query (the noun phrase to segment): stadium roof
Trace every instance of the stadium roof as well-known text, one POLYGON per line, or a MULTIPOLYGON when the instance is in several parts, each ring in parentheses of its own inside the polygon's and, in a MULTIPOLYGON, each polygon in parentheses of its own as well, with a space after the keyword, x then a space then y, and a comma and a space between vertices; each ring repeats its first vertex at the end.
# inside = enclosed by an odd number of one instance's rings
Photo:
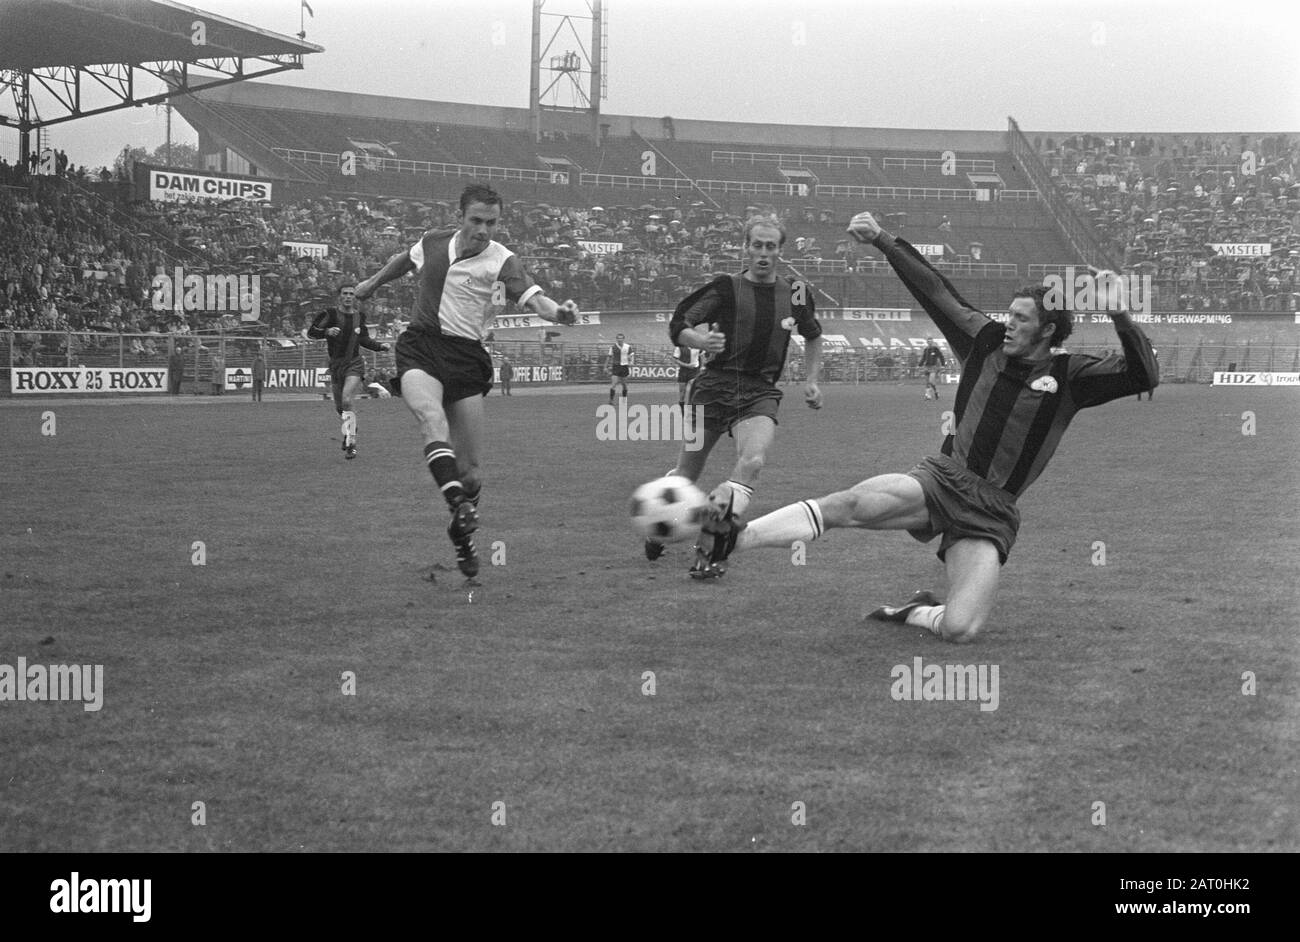
POLYGON ((0 113, 0 124, 18 129, 25 157, 29 131, 94 114, 163 101, 171 97, 302 67, 303 54, 324 51, 322 46, 247 25, 168 0, 0 0, 0 103, 9 92, 17 112, 16 119, 0 113), (31 92, 45 92, 59 107, 61 113, 43 117, 31 92), (161 94, 141 96, 141 81, 160 80, 167 89, 161 94), (94 103, 82 91, 110 97, 109 105, 94 103))
POLYGON ((258 28, 166 0, 5 0, 0 5, 0 69, 29 70, 46 67, 165 62, 195 62, 223 57, 253 57, 299 55, 324 50, 318 45, 258 28), (192 24, 197 20, 204 22, 204 45, 194 44, 192 24))

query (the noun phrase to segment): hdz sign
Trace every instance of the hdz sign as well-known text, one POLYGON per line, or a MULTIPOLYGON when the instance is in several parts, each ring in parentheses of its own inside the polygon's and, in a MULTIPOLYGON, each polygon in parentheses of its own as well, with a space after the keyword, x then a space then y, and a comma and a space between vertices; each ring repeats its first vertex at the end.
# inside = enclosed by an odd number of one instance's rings
POLYGON ((1288 372, 1220 372, 1213 373, 1212 385, 1217 386, 1300 386, 1300 373, 1288 372))
POLYGON ((81 367, 53 368, 15 367, 12 371, 12 393, 17 394, 99 393, 108 392, 165 392, 168 369, 164 368, 85 368, 81 367))

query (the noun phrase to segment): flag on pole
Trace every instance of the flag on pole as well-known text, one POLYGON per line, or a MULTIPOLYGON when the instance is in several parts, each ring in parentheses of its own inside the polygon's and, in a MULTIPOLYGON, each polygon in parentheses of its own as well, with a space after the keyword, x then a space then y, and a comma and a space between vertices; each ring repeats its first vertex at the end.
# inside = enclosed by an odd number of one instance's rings
POLYGON ((308 15, 314 18, 314 12, 311 7, 307 2, 307 0, 301 0, 301 4, 302 8, 306 11, 308 15))

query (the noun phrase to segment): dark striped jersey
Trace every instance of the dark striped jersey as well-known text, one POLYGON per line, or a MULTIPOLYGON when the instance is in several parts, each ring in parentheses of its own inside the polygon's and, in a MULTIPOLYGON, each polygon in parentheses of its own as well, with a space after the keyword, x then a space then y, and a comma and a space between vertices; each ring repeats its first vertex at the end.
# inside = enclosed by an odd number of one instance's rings
POLYGON ((340 365, 350 363, 359 355, 359 346, 378 351, 383 349, 383 344, 371 338, 362 312, 358 311, 348 314, 332 306, 318 313, 307 330, 307 336, 314 339, 325 339, 331 364, 340 365), (326 330, 336 326, 341 330, 336 336, 328 336, 326 330))
POLYGON ((937 345, 933 346, 927 345, 920 358, 919 363, 920 367, 929 367, 941 365, 946 365, 946 359, 942 351, 937 345))
POLYGON ((1040 361, 1010 357, 1002 350, 1006 328, 967 304, 945 278, 905 240, 886 240, 885 257, 943 334, 963 369, 954 403, 955 429, 943 440, 942 451, 982 478, 1018 497, 1041 473, 1077 411, 1156 387, 1159 369, 1151 345, 1141 330, 1126 318, 1115 322, 1123 354, 1104 358, 1060 352, 1040 361))
POLYGON ((783 369, 792 330, 796 329, 807 341, 821 336, 822 330, 816 318, 812 293, 803 283, 795 284, 780 276, 771 284, 757 284, 741 275, 720 275, 679 302, 669 325, 669 335, 676 345, 681 331, 687 328, 716 323, 727 338, 724 351, 709 358, 706 368, 710 371, 732 374, 747 374, 775 384, 783 369), (803 303, 794 304, 795 292, 802 296, 803 303))
POLYGON ((498 242, 492 241, 479 253, 464 257, 456 257, 456 229, 429 231, 407 252, 417 271, 418 291, 411 327, 482 341, 489 323, 508 300, 520 306, 543 289, 533 283, 517 256, 498 242))

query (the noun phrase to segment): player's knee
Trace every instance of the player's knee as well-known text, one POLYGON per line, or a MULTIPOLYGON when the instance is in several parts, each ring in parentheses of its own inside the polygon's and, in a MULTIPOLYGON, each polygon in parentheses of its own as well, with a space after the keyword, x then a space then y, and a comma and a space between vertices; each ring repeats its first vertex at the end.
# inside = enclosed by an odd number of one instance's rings
POLYGON ((459 474, 462 486, 465 490, 472 493, 481 489, 483 481, 477 465, 466 467, 462 467, 459 474))
POLYGON ((353 411, 353 398, 349 395, 345 395, 340 398, 340 407, 341 411, 353 411))
POLYGON ((951 607, 946 607, 942 621, 939 625, 940 632, 944 640, 953 643, 961 644, 973 642, 976 638, 984 622, 984 617, 978 614, 958 611, 954 612, 951 607))

